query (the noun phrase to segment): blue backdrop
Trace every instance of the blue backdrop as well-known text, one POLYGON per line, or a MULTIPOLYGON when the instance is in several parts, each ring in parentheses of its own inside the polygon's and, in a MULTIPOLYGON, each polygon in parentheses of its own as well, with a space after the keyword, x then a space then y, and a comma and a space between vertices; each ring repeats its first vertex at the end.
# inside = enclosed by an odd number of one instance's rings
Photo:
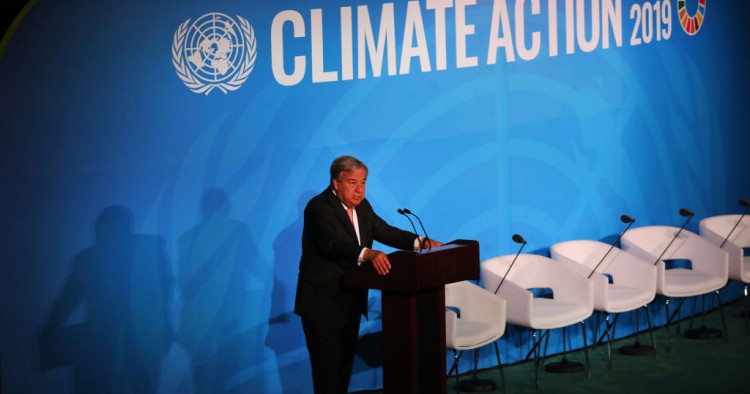
MULTIPOLYGON (((384 220, 408 229, 409 225, 395 210, 406 207, 419 214, 434 239, 478 239, 482 259, 516 252, 510 235, 523 234, 529 251, 545 254, 553 243, 570 239, 610 239, 623 229, 617 218, 625 212, 637 219, 636 225, 681 225, 678 208, 689 207, 699 218, 738 211, 737 199, 750 196, 749 137, 743 118, 749 105, 747 1, 550 0, 308 1, 65 1, 33 1, 16 29, 8 32, 0 61, 0 347, 3 389, 9 392, 311 392, 310 371, 299 320, 292 314, 304 203, 327 185, 330 161, 341 154, 353 154, 369 164, 368 197, 384 220)), ((383 387, 379 356, 379 294, 371 291, 371 320, 365 323, 350 390, 383 387)), ((524 333, 509 331, 502 345, 506 363, 525 356, 524 333)), ((725 300, 740 295, 730 286, 725 300)), ((688 228, 697 232, 697 219, 688 228)))

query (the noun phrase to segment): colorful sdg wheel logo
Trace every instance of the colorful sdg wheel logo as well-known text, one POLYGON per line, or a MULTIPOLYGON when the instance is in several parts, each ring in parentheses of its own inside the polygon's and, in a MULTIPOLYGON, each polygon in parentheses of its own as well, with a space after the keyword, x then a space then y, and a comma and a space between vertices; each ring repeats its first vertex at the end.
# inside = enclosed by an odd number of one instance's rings
POLYGON ((696 13, 692 15, 690 15, 686 8, 686 0, 678 0, 677 3, 678 17, 683 30, 689 35, 693 36, 699 31, 703 24, 706 11, 706 4, 707 0, 698 0, 698 9, 696 13))

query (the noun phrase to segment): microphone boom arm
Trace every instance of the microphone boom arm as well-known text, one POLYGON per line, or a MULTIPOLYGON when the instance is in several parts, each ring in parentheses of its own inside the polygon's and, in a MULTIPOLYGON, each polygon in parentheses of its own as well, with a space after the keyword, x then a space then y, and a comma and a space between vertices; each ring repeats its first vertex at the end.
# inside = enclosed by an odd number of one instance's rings
MULTIPOLYGON (((424 248, 424 241, 429 239, 424 226, 421 220, 416 214, 412 213, 409 209, 405 208, 402 211, 406 214, 408 214, 414 216, 418 221, 422 229, 425 236, 423 240, 420 240, 420 248, 424 248)), ((415 232, 416 234, 416 230, 415 228, 415 232)))
MULTIPOLYGON (((415 236, 419 237, 415 226, 413 222, 406 213, 403 209, 398 209, 398 211, 397 212, 402 215, 405 216, 410 223, 414 231, 415 236)), ((420 248, 421 246, 421 240, 420 242, 420 248)))
POLYGON ((494 292, 496 295, 504 281, 520 254, 527 242, 520 235, 516 234, 513 236, 513 240, 521 243, 521 246, 515 256, 504 276, 502 278, 500 282, 494 292))
POLYGON ((587 278, 591 278, 591 277, 596 271, 596 270, 602 263, 613 249, 614 247, 620 240, 625 233, 632 225, 635 221, 636 220, 631 220, 628 224, 626 228, 622 231, 616 240, 611 244, 609 249, 593 269, 587 278))
POLYGON ((687 214, 682 216, 688 216, 688 218, 683 224, 679 230, 675 235, 661 254, 655 261, 653 264, 655 266, 661 259, 672 244, 680 234, 692 218, 694 214, 684 208, 680 210, 681 215, 683 212, 687 214))

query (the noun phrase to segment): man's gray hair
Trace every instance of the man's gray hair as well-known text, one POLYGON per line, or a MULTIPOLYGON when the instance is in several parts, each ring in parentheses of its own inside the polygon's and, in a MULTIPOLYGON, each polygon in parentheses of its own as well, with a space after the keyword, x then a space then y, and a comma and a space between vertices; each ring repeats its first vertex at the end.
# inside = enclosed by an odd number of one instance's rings
POLYGON ((337 158, 332 162, 330 169, 330 175, 331 183, 334 179, 339 180, 342 172, 353 172, 363 167, 366 173, 369 171, 366 165, 358 159, 352 156, 345 155, 337 158))

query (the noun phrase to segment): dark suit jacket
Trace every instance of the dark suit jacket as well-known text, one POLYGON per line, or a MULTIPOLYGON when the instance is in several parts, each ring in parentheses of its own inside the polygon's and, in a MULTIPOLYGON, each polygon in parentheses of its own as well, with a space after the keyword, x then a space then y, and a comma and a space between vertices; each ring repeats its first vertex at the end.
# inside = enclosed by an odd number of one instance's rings
POLYGON ((373 241, 404 250, 412 250, 416 235, 389 225, 375 213, 366 198, 356 207, 361 241, 361 246, 357 242, 356 233, 342 204, 330 187, 309 201, 305 209, 301 259, 294 312, 305 319, 316 320, 329 320, 344 319, 354 314, 367 314, 367 290, 351 288, 344 285, 342 279, 347 271, 358 268, 357 259, 363 247, 372 248, 373 241))

